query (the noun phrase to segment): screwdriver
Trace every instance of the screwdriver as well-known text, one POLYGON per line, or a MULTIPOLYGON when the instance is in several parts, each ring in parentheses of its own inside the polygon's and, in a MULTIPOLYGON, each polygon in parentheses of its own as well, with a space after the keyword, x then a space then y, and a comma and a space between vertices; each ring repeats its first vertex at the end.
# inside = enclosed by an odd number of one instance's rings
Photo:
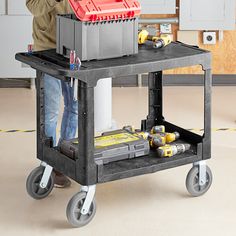
MULTIPOLYGON (((77 101, 78 97, 78 79, 75 79, 74 82, 74 101, 77 101)), ((81 61, 79 57, 77 56, 75 59, 75 69, 78 70, 80 69, 81 65, 81 61)))
MULTIPOLYGON (((70 70, 75 70, 75 65, 76 55, 75 50, 71 50, 70 53, 70 70)), ((70 86, 73 87, 73 80, 75 79, 71 77, 70 86)))

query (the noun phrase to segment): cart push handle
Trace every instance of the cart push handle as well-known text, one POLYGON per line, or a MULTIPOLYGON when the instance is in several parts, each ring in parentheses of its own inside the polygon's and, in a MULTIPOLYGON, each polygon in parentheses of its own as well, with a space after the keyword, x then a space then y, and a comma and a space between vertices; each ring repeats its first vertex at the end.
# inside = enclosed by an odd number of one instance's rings
POLYGON ((101 21, 119 20, 132 19, 139 16, 141 13, 141 8, 140 3, 136 0, 68 0, 77 18, 82 21, 92 22, 101 21))

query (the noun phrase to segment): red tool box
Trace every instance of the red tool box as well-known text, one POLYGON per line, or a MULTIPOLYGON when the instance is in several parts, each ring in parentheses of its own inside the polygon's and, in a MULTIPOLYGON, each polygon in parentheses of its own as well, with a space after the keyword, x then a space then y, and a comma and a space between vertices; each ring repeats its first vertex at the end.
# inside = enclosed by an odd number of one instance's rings
POLYGON ((132 55, 138 53, 138 21, 137 17, 139 16, 141 9, 139 2, 135 0, 68 0, 70 3, 75 14, 63 15, 57 15, 57 53, 58 53, 68 58, 71 50, 75 50, 81 61, 85 61, 97 59, 99 60, 132 55))
POLYGON ((127 19, 134 18, 140 15, 141 9, 139 2, 136 0, 76 0, 78 1, 73 0, 69 0, 71 6, 78 19, 82 21, 98 21, 123 19, 127 19))

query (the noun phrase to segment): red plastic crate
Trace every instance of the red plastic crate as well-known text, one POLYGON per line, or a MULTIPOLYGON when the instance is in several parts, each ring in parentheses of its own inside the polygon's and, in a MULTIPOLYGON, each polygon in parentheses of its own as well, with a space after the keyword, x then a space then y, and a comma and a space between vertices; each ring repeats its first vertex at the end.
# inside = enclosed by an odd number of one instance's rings
POLYGON ((130 19, 139 16, 141 12, 141 8, 140 3, 136 0, 69 0, 71 6, 74 12, 78 19, 82 21, 105 21, 123 19, 130 19))

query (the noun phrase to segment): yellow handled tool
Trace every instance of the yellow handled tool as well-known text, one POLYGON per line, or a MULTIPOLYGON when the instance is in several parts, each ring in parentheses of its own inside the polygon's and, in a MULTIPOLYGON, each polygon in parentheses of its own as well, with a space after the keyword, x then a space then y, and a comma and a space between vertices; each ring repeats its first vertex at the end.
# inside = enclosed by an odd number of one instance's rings
POLYGON ((179 132, 175 132, 171 133, 165 132, 165 126, 163 125, 158 125, 153 127, 152 128, 150 132, 152 136, 152 134, 158 134, 162 133, 162 135, 165 135, 166 141, 165 139, 166 143, 170 143, 176 141, 178 138, 179 140, 180 135, 179 132))
POLYGON ((161 48, 166 46, 171 43, 171 36, 167 34, 161 34, 161 36, 160 37, 151 35, 148 34, 150 33, 146 30, 141 30, 138 35, 138 42, 139 44, 143 44, 147 41, 152 41, 153 43, 153 47, 156 48, 161 48))
POLYGON ((190 149, 191 145, 189 144, 173 144, 171 145, 166 145, 162 147, 159 147, 157 150, 158 156, 161 157, 171 157, 177 154, 179 154, 183 153, 188 150, 190 149))

